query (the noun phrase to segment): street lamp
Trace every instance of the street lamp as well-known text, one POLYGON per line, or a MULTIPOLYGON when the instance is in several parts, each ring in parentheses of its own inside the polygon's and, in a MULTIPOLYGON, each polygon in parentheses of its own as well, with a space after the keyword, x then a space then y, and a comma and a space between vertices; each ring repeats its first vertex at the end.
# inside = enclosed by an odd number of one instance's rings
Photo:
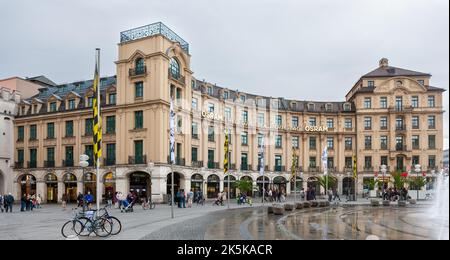
MULTIPOLYGON (((421 166, 420 164, 416 164, 415 167, 415 171, 417 175, 417 179, 416 179, 417 181, 419 177, 419 173, 421 172, 421 166)), ((417 187, 417 200, 419 200, 419 191, 421 187, 417 187)))
MULTIPOLYGON (((83 190, 85 186, 84 180, 85 182, 85 168, 89 166, 89 161, 88 163, 89 157, 89 156, 85 154, 81 154, 79 158, 79 166, 82 167, 82 178, 83 190)), ((83 213, 85 210, 85 204, 84 195, 83 198, 83 213)))
POLYGON ((381 165, 381 169, 380 169, 383 175, 383 179, 382 184, 383 186, 382 193, 383 201, 385 197, 385 195, 384 197, 385 191, 385 175, 387 171, 387 166, 385 165, 381 165))

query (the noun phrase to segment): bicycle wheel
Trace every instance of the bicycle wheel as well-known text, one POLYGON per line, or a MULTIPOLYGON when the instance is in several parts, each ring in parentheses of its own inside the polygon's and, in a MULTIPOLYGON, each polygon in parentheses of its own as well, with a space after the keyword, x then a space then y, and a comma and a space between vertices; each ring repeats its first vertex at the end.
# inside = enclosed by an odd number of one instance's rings
POLYGON ((153 202, 151 202, 150 205, 150 209, 154 209, 156 206, 157 205, 153 202))
POLYGON ((78 219, 82 225, 82 228, 79 233, 80 236, 88 236, 92 233, 93 229, 93 223, 89 218, 85 217, 81 217, 78 219))
POLYGON ((108 219, 104 218, 99 218, 101 219, 97 219, 93 222, 94 232, 97 236, 102 237, 106 237, 110 235, 112 231, 112 225, 110 221, 108 219))
POLYGON ((83 225, 80 221, 76 220, 72 220, 68 221, 63 225, 61 229, 61 233, 64 238, 66 238, 70 236, 78 236, 82 229, 83 229, 83 225))
POLYGON ((112 228, 111 235, 116 235, 120 233, 122 228, 121 222, 115 217, 111 217, 112 216, 108 217, 108 219, 110 221, 112 228))

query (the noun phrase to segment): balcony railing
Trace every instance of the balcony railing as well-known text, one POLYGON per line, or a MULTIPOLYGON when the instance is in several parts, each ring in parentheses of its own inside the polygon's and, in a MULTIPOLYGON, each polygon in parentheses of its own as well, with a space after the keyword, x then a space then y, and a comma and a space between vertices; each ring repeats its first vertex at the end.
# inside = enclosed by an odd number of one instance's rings
POLYGON ((412 149, 420 149, 420 145, 418 144, 413 144, 412 147, 412 149))
POLYGON ((196 167, 199 168, 203 167, 203 161, 192 161, 192 167, 196 167))
MULTIPOLYGON (((176 157, 175 160, 175 165, 184 166, 186 165, 185 160, 184 158, 176 157)), ((170 158, 170 156, 168 156, 167 159, 167 163, 169 164, 171 163, 170 158)))
POLYGON ((389 128, 386 126, 380 126, 380 130, 386 130, 389 128))
POLYGON ((128 159, 128 163, 131 164, 146 164, 146 162, 147 164, 146 155, 139 155, 137 156, 129 156, 128 159))
POLYGON ((49 161, 44 161, 44 167, 47 168, 51 168, 55 167, 55 161, 53 160, 49 161))
POLYGON ((132 77, 139 76, 143 75, 142 76, 147 74, 147 71, 146 66, 142 66, 144 67, 134 68, 130 68, 129 71, 129 76, 132 77))
POLYGON ((387 144, 381 144, 380 147, 381 150, 387 150, 388 148, 387 144))
MULTIPOLYGON (((264 166, 264 171, 269 171, 269 166, 267 165, 264 166)), ((261 167, 261 165, 258 165, 257 171, 260 171, 261 167)))
POLYGON ((351 151, 353 148, 350 146, 345 146, 345 150, 347 151, 351 151))
POLYGON ((211 169, 219 169, 220 167, 219 168, 219 163, 217 162, 208 162, 208 168, 211 169))
POLYGON ((173 75, 170 69, 169 68, 168 75, 169 79, 171 79, 176 81, 182 84, 183 86, 185 83, 185 77, 180 74, 181 75, 173 75))
POLYGON ((365 150, 371 150, 372 149, 372 145, 370 144, 371 145, 365 144, 365 150))
POLYGON ((348 166, 346 166, 346 168, 345 166, 343 170, 344 172, 345 173, 351 172, 352 173, 353 172, 353 168, 348 166))
POLYGON ((373 167, 369 166, 365 166, 364 165, 363 170, 367 172, 371 172, 375 169, 373 167))
POLYGON ((398 131, 406 131, 406 125, 402 124, 404 125, 396 125, 396 126, 395 130, 398 131))
POLYGON ((107 166, 112 166, 116 164, 116 158, 105 158, 104 161, 104 165, 107 166))
POLYGON ((16 169, 20 169, 24 168, 24 162, 15 162, 15 167, 16 169))
POLYGON ((278 165, 279 166, 274 166, 274 171, 277 172, 284 172, 286 170, 285 167, 286 166, 282 166, 278 165))
POLYGON ((72 160, 63 160, 62 163, 63 167, 73 167, 74 165, 74 161, 72 160))
POLYGON ((407 150, 407 146, 402 144, 396 144, 395 149, 397 151, 405 151, 407 150))
POLYGON ((27 168, 37 168, 37 161, 28 161, 27 164, 27 168))

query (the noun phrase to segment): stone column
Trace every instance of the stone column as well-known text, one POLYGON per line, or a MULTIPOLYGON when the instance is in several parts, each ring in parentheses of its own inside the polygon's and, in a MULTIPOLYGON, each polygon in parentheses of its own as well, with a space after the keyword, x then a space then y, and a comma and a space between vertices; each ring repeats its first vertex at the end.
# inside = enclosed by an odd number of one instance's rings
POLYGON ((224 191, 224 180, 222 179, 220 179, 220 183, 219 190, 220 192, 224 191))
MULTIPOLYGON (((42 181, 37 181, 36 186, 36 192, 35 196, 39 195, 40 194, 42 196, 43 202, 47 202, 47 196, 46 187, 46 183, 42 181)), ((59 195, 58 193, 58 198, 60 198, 59 195)))

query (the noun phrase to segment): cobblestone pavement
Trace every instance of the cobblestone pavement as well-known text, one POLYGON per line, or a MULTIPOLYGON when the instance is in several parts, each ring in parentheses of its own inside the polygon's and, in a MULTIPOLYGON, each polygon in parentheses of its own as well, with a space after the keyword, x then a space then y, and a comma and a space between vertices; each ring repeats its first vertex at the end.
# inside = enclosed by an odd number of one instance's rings
MULTIPOLYGON (((356 202, 341 203, 333 208, 312 209, 288 213, 283 216, 267 215, 266 209, 262 207, 261 203, 255 203, 253 207, 231 204, 231 210, 227 210, 227 206, 213 206, 211 201, 202 206, 195 205, 191 208, 180 209, 175 207, 175 219, 170 219, 170 205, 157 205, 156 209, 143 211, 139 206, 135 206, 135 211, 131 213, 122 213, 118 210, 113 209, 110 213, 121 220, 124 230, 118 235, 106 239, 181 239, 185 240, 202 239, 363 239, 370 234, 375 234, 382 239, 435 239, 437 227, 418 223, 412 216, 423 213, 424 204, 409 207, 402 210, 396 207, 372 209, 368 207, 369 200, 360 200, 356 202)), ((64 211, 59 205, 44 205, 42 209, 35 210, 31 212, 18 212, 18 206, 12 214, 0 213, 0 239, 63 239, 60 230, 63 224, 72 216, 71 205, 64 211)), ((448 219, 446 225, 446 233, 448 238, 448 219)))

